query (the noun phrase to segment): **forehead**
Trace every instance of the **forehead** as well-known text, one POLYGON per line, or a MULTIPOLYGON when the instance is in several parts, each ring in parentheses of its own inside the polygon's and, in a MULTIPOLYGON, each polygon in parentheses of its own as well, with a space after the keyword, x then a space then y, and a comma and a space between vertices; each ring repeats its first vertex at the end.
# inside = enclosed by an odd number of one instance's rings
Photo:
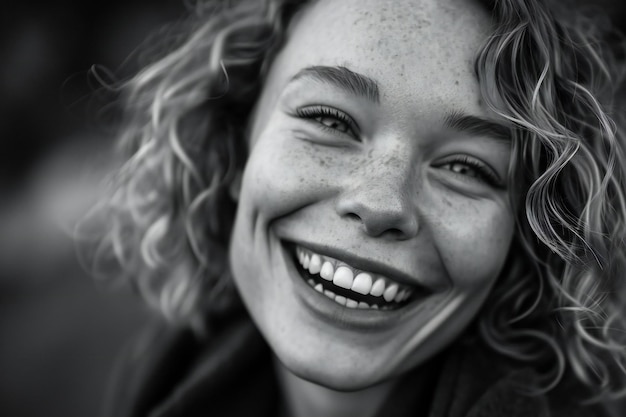
POLYGON ((447 101, 461 97, 468 101, 478 102, 478 90, 473 71, 473 62, 478 49, 488 35, 491 22, 487 9, 471 0, 316 0, 293 19, 289 32, 287 44, 277 58, 276 65, 280 70, 276 76, 283 77, 282 84, 304 67, 319 65, 343 66, 379 81, 383 98, 410 100, 418 95, 425 99, 447 101))
MULTIPOLYGON (((488 34, 489 19, 487 9, 473 0, 314 0, 309 8, 298 19, 310 28, 324 29, 335 35, 343 36, 343 40, 349 45, 369 50, 387 48, 391 51, 413 45, 416 40, 422 41, 433 50, 444 44, 452 46, 463 47, 488 34)), ((297 27, 295 32, 299 33, 301 27, 297 27)), ((322 31, 317 31, 317 35, 323 35, 322 31)))

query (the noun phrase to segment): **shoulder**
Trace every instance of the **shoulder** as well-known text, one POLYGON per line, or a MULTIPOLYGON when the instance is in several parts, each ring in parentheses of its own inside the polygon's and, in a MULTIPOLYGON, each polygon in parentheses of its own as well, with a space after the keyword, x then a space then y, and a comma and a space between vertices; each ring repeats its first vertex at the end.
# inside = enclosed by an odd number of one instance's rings
POLYGON ((157 396, 168 389, 167 385, 176 378, 176 374, 181 373, 189 366, 188 361, 194 350, 194 336, 190 331, 184 328, 173 327, 164 322, 160 321, 151 324, 127 344, 121 351, 115 366, 111 374, 104 404, 103 417, 116 416, 134 416, 141 415, 146 408, 157 401, 157 396))
POLYGON ((248 316, 237 316, 209 335, 200 337, 188 328, 178 328, 162 323, 149 329, 128 347, 121 358, 114 376, 103 416, 130 417, 151 416, 168 417, 198 415, 209 410, 218 415, 244 416, 249 415, 272 415, 277 402, 277 387, 273 374, 270 351, 248 316), (236 401, 231 397, 235 395, 247 401, 236 401))
POLYGON ((433 402, 431 417, 494 417, 498 416, 519 417, 606 417, 611 416, 601 404, 585 404, 584 400, 591 397, 590 393, 572 378, 567 378, 556 388, 543 394, 528 394, 529 389, 540 384, 540 376, 534 369, 509 360, 478 343, 459 343, 448 350, 440 375, 433 402))

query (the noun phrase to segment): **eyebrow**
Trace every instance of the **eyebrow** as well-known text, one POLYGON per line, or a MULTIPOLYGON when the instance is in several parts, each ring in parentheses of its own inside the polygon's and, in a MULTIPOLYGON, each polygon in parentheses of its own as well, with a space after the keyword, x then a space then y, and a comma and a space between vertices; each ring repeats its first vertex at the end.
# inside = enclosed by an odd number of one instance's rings
POLYGON ((304 78, 308 78, 337 87, 351 94, 365 98, 379 105, 380 100, 379 87, 377 82, 371 78, 361 74, 354 72, 343 66, 313 66, 302 69, 290 80, 293 81, 304 78))
POLYGON ((453 111, 445 116, 444 125, 449 128, 461 132, 466 132, 473 135, 480 136, 489 136, 495 139, 509 143, 511 139, 511 131, 505 126, 496 122, 485 119, 477 116, 469 115, 457 111, 453 111))
MULTIPOLYGON (((337 87, 351 94, 363 97, 377 104, 380 103, 379 85, 375 80, 369 77, 355 72, 343 66, 310 66, 299 71, 291 80, 292 82, 300 79, 307 78, 337 87)), ((449 128, 461 132, 465 132, 478 136, 489 136, 500 141, 511 142, 511 132, 506 126, 490 120, 456 111, 452 111, 445 116, 444 125, 449 128)))

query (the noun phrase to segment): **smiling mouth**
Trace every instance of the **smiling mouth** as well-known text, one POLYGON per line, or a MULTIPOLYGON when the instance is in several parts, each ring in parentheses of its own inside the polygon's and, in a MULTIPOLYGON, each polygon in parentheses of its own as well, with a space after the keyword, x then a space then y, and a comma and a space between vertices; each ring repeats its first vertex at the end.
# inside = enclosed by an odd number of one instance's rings
POLYGON ((429 292, 423 288, 399 283, 385 276, 371 272, 357 269, 343 261, 314 252, 298 245, 293 245, 291 249, 297 269, 304 281, 313 289, 339 304, 348 308, 370 310, 395 310, 403 307, 415 299, 429 292))

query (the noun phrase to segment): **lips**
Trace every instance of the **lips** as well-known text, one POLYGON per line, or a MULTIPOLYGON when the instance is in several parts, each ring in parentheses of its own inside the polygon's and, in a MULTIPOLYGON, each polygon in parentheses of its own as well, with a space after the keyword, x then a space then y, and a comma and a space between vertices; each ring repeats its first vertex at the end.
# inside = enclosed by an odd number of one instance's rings
POLYGON ((409 303, 417 295, 422 295, 429 292, 422 287, 400 283, 389 276, 355 267, 343 260, 320 253, 299 245, 293 245, 291 249, 298 269, 302 277, 313 289, 347 308, 369 310, 393 310, 398 309, 409 303))

